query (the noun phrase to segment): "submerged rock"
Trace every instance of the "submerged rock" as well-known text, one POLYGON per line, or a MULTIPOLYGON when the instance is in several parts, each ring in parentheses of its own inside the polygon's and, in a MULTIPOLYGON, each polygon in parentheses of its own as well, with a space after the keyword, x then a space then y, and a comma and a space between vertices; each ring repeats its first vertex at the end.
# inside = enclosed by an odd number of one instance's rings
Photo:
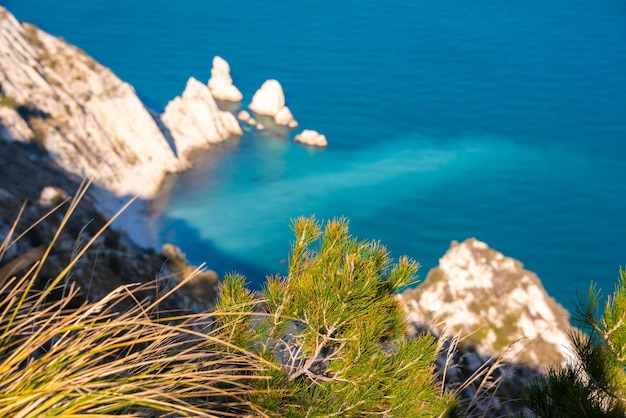
POLYGON ((230 73, 230 67, 227 61, 216 55, 213 60, 211 72, 211 77, 208 82, 208 86, 212 95, 215 99, 234 102, 240 102, 243 98, 242 94, 233 83, 230 73))
POLYGON ((161 119, 170 132, 175 143, 176 152, 186 162, 191 151, 209 146, 210 144, 220 142, 233 135, 239 135, 243 133, 234 115, 230 112, 220 110, 217 105, 207 86, 194 78, 190 78, 182 95, 169 102, 161 119))
POLYGON ((321 147, 326 147, 328 143, 325 135, 321 134, 314 130, 305 129, 299 134, 295 136, 294 140, 303 144, 321 147))
POLYGON ((237 115, 237 119, 238 119, 248 124, 253 126, 257 125, 257 121, 253 118, 249 112, 245 110, 241 110, 237 115))
POLYGON ((264 82, 260 89, 255 93, 249 106, 250 110, 261 115, 273 117, 276 124, 294 128, 298 126, 298 122, 294 118, 290 111, 285 105, 285 96, 281 85, 277 80, 271 79, 264 82))
POLYGON ((502 353, 504 360, 527 363, 531 367, 543 368, 551 364, 565 362, 568 357, 570 341, 567 333, 570 327, 567 311, 548 295, 536 274, 524 269, 522 263, 490 248, 484 243, 472 238, 461 243, 453 242, 450 248, 440 260, 439 266, 430 271, 425 281, 416 288, 406 291, 399 297, 406 310, 410 322, 420 324, 438 333, 459 334, 464 343, 476 346, 480 353, 490 355, 502 353))

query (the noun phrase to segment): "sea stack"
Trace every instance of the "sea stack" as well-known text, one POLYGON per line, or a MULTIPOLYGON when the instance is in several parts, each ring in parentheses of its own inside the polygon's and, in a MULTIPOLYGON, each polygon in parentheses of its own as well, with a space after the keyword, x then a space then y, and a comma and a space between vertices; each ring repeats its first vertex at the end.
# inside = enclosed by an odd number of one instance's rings
POLYGON ((192 77, 188 81, 182 96, 176 98, 169 102, 161 118, 164 124, 168 129, 174 141, 177 153, 183 161, 187 160, 191 151, 207 147, 211 144, 223 141, 229 137, 244 134, 234 115, 230 112, 220 110, 206 85, 192 77))
POLYGON ((266 81, 254 95, 249 106, 250 110, 261 115, 272 117, 276 124, 287 126, 291 128, 297 127, 298 123, 293 116, 290 110, 285 105, 285 96, 281 85, 276 79, 271 79, 266 81))
POLYGON ((227 61, 217 55, 213 59, 211 73, 211 77, 208 82, 209 89, 213 97, 218 100, 234 102, 242 102, 243 96, 239 89, 234 85, 230 73, 230 67, 227 61))
POLYGON ((314 130, 305 129, 299 134, 295 136, 294 140, 301 143, 314 146, 321 147, 326 147, 328 143, 325 135, 321 134, 314 130))

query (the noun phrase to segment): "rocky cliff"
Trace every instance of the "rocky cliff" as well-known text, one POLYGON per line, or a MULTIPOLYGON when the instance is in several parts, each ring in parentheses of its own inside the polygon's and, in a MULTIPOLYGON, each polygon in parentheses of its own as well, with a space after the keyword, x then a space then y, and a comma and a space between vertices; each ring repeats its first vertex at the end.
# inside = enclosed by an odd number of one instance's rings
POLYGON ((205 104, 195 100, 175 100, 176 108, 164 123, 144 106, 131 86, 77 48, 29 24, 21 24, 4 8, 0 8, 0 104, 15 111, 0 111, 0 136, 23 140, 30 136, 50 153, 57 164, 75 175, 95 178, 96 184, 117 195, 136 195, 146 198, 152 197, 157 193, 165 175, 181 169, 185 161, 179 158, 179 147, 187 154, 192 147, 206 147, 207 135, 211 135, 211 142, 216 142, 240 133, 237 123, 232 114, 219 113, 210 94, 205 104), (187 138, 186 133, 210 128, 212 132, 198 140, 187 138), (183 128, 180 124, 192 124, 183 128))
POLYGON ((570 326, 567 311, 548 295, 536 274, 524 269, 522 263, 490 248, 486 244, 475 239, 469 239, 461 243, 453 242, 450 248, 440 260, 439 266, 430 271, 425 281, 416 288, 405 291, 400 298, 408 314, 409 321, 438 333, 459 334, 463 345, 473 345, 482 355, 496 355, 502 352, 504 360, 525 363, 531 367, 542 368, 550 364, 562 363, 567 359, 569 344, 567 332, 570 326))

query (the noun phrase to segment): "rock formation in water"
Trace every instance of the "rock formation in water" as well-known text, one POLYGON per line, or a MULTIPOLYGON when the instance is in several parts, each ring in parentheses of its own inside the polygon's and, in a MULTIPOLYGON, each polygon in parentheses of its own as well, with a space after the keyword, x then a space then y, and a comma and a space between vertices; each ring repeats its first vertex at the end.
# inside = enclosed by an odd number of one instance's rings
POLYGON ((242 94, 233 83, 230 73, 230 67, 227 61, 216 55, 213 60, 211 72, 211 77, 208 82, 208 86, 213 97, 218 100, 236 102, 240 102, 243 98, 242 94))
POLYGON ((325 135, 321 134, 314 130, 305 129, 299 134, 294 137, 294 141, 309 145, 321 147, 326 147, 328 143, 325 135))
POLYGON ((294 118, 289 109, 285 105, 285 96, 281 85, 277 80, 271 79, 264 82, 264 83, 254 95, 249 106, 250 110, 261 115, 272 117, 277 125, 284 125, 293 128, 297 127, 298 123, 294 118))
POLYGON ((176 152, 185 162, 192 151, 206 147, 213 143, 217 143, 230 136, 243 134, 242 130, 234 115, 227 111, 220 111, 208 87, 194 78, 190 78, 182 95, 169 102, 161 119, 168 129, 174 141, 176 152))
POLYGON ((133 88, 79 49, 29 24, 20 24, 9 11, 0 6, 0 108, 0 136, 6 139, 24 140, 31 139, 37 142, 49 152, 57 164, 75 175, 93 178, 96 184, 117 195, 136 195, 146 198, 153 197, 157 192, 166 174, 183 169, 185 160, 178 159, 178 154, 186 157, 193 147, 206 147, 206 143, 219 141, 241 132, 234 117, 218 111, 205 85, 206 94, 191 82, 183 98, 173 101, 164 124, 141 103, 133 88), (184 135, 205 128, 202 138, 191 140, 184 135), (178 143, 173 145, 171 135, 178 143), (178 123, 191 124, 182 127, 178 123))
POLYGON ((538 277, 533 273, 524 269, 521 263, 490 248, 486 244, 475 239, 469 239, 461 243, 453 242, 451 247, 441 259, 438 267, 431 270, 425 281, 416 288, 405 291, 400 298, 408 314, 409 321, 439 333, 460 334, 463 343, 475 346, 481 354, 488 355, 503 353, 505 360, 525 363, 531 367, 542 368, 550 364, 561 363, 567 360, 570 345, 567 332, 570 326, 567 311, 547 294, 538 277))
POLYGON ((255 120, 249 112, 245 110, 240 110, 237 115, 237 119, 258 130, 262 130, 264 129, 264 125, 255 120))

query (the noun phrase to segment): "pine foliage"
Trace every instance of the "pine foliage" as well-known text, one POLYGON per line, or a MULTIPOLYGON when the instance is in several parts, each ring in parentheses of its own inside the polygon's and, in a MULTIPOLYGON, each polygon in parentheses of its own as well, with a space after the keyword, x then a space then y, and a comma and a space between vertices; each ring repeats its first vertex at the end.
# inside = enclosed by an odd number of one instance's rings
POLYGON ((556 367, 549 369, 546 379, 534 383, 529 389, 527 399, 529 407, 540 417, 626 417, 626 272, 620 269, 619 280, 613 295, 609 296, 603 310, 600 306, 601 292, 592 284, 586 299, 580 298, 575 319, 584 332, 572 331, 570 335, 576 359, 565 367, 556 367))
POLYGON ((293 223, 294 235, 287 277, 269 277, 260 299, 245 288, 245 279, 238 275, 231 275, 225 279, 218 304, 214 314, 222 337, 278 366, 264 371, 273 377, 268 380, 259 380, 258 393, 250 396, 250 401, 274 416, 336 416, 349 417, 378 415, 406 417, 421 416, 446 416, 455 407, 455 401, 434 382, 434 362, 437 352, 436 341, 428 335, 407 339, 404 315, 396 299, 397 291, 413 282, 418 264, 404 256, 394 265, 385 248, 378 242, 357 240, 349 235, 347 220, 343 219, 329 221, 324 228, 313 218, 300 218, 293 223))

